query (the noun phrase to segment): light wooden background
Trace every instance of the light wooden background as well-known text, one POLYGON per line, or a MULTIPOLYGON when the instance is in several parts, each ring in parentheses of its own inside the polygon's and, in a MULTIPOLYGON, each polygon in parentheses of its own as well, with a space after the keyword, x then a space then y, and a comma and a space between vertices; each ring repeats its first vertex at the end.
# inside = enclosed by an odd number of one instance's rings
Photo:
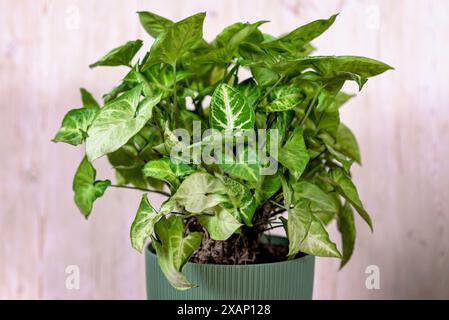
MULTIPOLYGON (((347 267, 339 272, 337 261, 318 258, 314 298, 367 298, 449 298, 449 62, 449 2, 439 0, 367 1, 247 1, 237 0, 215 1, 24 1, 0 0, 0 131, 0 298, 66 299, 93 298, 145 298, 143 257, 131 249, 128 234, 140 195, 131 191, 108 190, 105 196, 97 202, 89 222, 83 219, 72 202, 72 175, 82 156, 84 150, 50 142, 67 110, 80 104, 78 88, 83 86, 94 92, 97 98, 118 82, 125 70, 120 68, 89 70, 86 66, 110 49, 130 39, 141 38, 150 43, 140 26, 135 11, 150 10, 176 20, 200 11, 207 11, 205 36, 210 39, 225 26, 235 21, 269 19, 271 23, 263 27, 266 32, 279 34, 311 20, 342 12, 333 28, 315 43, 323 54, 358 54, 380 59, 396 67, 395 71, 369 81, 361 95, 346 107, 343 118, 355 132, 361 144, 364 166, 353 170, 360 193, 375 221, 375 233, 371 234, 363 224, 359 224, 355 255, 347 267), (66 290, 66 268, 70 265, 80 266, 81 286, 79 290, 66 290), (375 264, 380 270, 380 290, 369 290, 365 287, 366 267, 375 264)), ((100 179, 111 173, 106 163, 98 161, 100 179)))

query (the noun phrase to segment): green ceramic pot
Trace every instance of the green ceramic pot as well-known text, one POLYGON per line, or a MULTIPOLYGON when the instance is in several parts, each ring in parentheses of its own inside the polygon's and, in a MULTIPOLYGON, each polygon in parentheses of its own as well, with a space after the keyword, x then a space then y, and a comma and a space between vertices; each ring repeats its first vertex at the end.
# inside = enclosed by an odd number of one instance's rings
MULTIPOLYGON (((151 300, 209 300, 213 299, 222 300, 282 300, 311 299, 313 290, 314 268, 315 257, 309 255, 289 261, 248 265, 222 265, 187 263, 182 270, 188 279, 199 287, 184 291, 179 291, 170 286, 159 267, 156 257, 149 245, 146 250, 146 279, 147 297, 151 300)), ((287 244, 287 239, 283 237, 271 236, 270 241, 276 244, 287 244)))

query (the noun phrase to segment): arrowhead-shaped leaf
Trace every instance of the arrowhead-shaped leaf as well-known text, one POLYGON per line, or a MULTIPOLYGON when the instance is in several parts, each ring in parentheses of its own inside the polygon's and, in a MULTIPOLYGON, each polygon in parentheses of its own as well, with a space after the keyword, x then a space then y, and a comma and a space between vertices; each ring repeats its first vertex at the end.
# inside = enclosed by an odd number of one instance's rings
POLYGON ((342 257, 336 246, 329 238, 329 236, 321 221, 311 212, 308 200, 301 200, 294 207, 288 210, 288 220, 287 225, 289 241, 289 256, 294 257, 299 252, 307 253, 315 256, 334 257, 342 257))
POLYGON ((125 44, 112 50, 96 62, 90 65, 89 67, 92 68, 99 66, 118 66, 122 65, 126 66, 130 66, 132 60, 135 55, 141 47, 143 43, 141 40, 137 40, 133 41, 129 41, 125 44))
POLYGON ((360 199, 356 188, 351 179, 346 174, 344 171, 338 168, 334 168, 330 173, 330 177, 336 187, 338 192, 352 205, 369 226, 372 231, 373 229, 372 222, 370 217, 368 213, 364 208, 362 203, 360 199))
POLYGON ((205 13, 199 13, 175 23, 167 28, 164 32, 159 35, 153 44, 150 50, 149 57, 142 68, 142 72, 151 66, 158 63, 164 63, 174 66, 176 62, 196 44, 202 39, 203 35, 202 29, 205 16, 205 13))
POLYGON ((300 178, 309 160, 309 154, 306 147, 303 136, 302 129, 298 128, 295 128, 288 138, 285 144, 279 151, 279 162, 290 171, 297 181, 300 178))
POLYGON ((255 122, 255 114, 253 109, 248 104, 245 98, 237 89, 225 84, 220 84, 215 90, 211 100, 210 111, 210 122, 211 128, 222 131, 231 132, 247 129, 253 129, 255 122))
POLYGON ((153 208, 149 202, 146 194, 144 194, 141 199, 139 207, 134 220, 131 226, 130 233, 131 243, 134 249, 140 252, 143 250, 146 241, 153 235, 154 231, 154 227, 157 222, 161 219, 162 215, 157 212, 153 208))
POLYGON ((304 101, 304 97, 301 91, 298 87, 290 86, 279 87, 274 89, 272 93, 272 100, 268 103, 261 106, 262 109, 267 112, 280 112, 290 110, 294 108, 304 101))
POLYGON ((99 108, 100 106, 90 92, 83 88, 80 88, 80 92, 83 105, 84 108, 99 108))
POLYGON ((103 195, 106 189, 112 183, 108 180, 100 181, 96 181, 96 171, 95 169, 88 160, 87 157, 84 157, 77 170, 74 177, 73 184, 73 190, 75 194, 74 199, 75 203, 86 218, 90 215, 94 201, 103 195))
POLYGON ((132 137, 139 132, 151 117, 153 108, 161 100, 161 95, 150 98, 146 98, 139 103, 142 89, 141 84, 103 107, 88 130, 88 137, 86 141, 86 148, 87 156, 91 161, 106 154, 114 151, 122 146, 132 137))
POLYGON ((223 201, 225 197, 226 189, 222 182, 217 178, 207 173, 197 172, 187 177, 181 184, 176 193, 172 198, 177 201, 179 205, 183 206, 185 210, 191 213, 200 213, 209 208, 214 207, 223 201))
POLYGON ((151 12, 146 12, 142 11, 138 13, 141 24, 147 33, 154 38, 156 38, 162 33, 174 24, 174 22, 168 19, 151 12))
POLYGON ((329 19, 325 20, 317 20, 302 26, 289 33, 281 38, 266 42, 264 44, 265 47, 270 48, 277 50, 281 49, 285 51, 289 51, 295 53, 303 50, 304 46, 327 30, 334 22, 337 16, 338 15, 332 15, 329 19))
POLYGON ((202 226, 206 228, 210 235, 213 240, 222 241, 227 240, 241 225, 237 219, 229 212, 225 209, 220 207, 216 207, 211 213, 204 214, 199 216, 199 221, 202 226))
POLYGON ((98 113, 100 109, 98 108, 81 108, 79 109, 72 109, 65 115, 60 128, 57 133, 53 141, 56 142, 63 142, 68 143, 74 145, 78 145, 82 143, 87 136, 87 132, 89 128, 93 122, 98 113))
POLYGON ((154 241, 153 245, 156 251, 158 261, 162 271, 172 286, 179 290, 186 290, 196 286, 189 282, 181 272, 183 267, 184 266, 201 243, 202 235, 200 232, 192 232, 185 236, 184 235, 184 225, 181 217, 173 216, 167 218, 162 218, 155 226, 155 231, 159 241, 154 241))

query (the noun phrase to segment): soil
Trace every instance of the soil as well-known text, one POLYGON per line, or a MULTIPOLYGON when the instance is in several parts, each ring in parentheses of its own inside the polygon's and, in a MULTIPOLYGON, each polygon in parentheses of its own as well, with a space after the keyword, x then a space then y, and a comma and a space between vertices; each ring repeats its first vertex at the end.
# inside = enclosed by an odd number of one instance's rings
MULTIPOLYGON (((253 227, 242 227, 240 234, 235 234, 225 241, 212 240, 205 229, 199 223, 196 217, 191 217, 186 226, 187 232, 200 231, 204 233, 200 248, 194 253, 190 260, 191 262, 205 264, 243 265, 248 264, 258 264, 285 261, 288 253, 288 246, 271 243, 264 240, 263 234, 269 225, 269 221, 273 213, 273 206, 268 203, 255 213, 253 220, 253 227)), ((304 256, 302 253, 296 257, 304 256)))

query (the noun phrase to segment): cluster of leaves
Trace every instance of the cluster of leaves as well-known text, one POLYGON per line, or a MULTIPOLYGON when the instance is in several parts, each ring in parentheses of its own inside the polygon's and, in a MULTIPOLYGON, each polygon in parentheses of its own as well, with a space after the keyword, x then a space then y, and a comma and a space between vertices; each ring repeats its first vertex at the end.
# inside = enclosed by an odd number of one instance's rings
POLYGON ((359 149, 354 134, 339 120, 339 109, 351 96, 340 91, 346 81, 356 81, 361 90, 367 79, 392 68, 381 62, 363 57, 349 56, 308 56, 313 50, 310 42, 330 27, 336 19, 336 15, 326 20, 316 20, 278 38, 261 32, 260 27, 265 21, 253 23, 236 23, 226 28, 210 43, 204 40, 202 32, 205 13, 199 13, 177 23, 149 12, 138 12, 141 24, 155 41, 142 59, 132 63, 143 44, 141 40, 130 41, 111 51, 91 66, 128 66, 130 70, 119 85, 103 96, 102 108, 86 90, 81 89, 83 107, 68 111, 54 140, 75 145, 86 143, 86 154, 75 174, 73 185, 76 204, 86 217, 90 214, 93 203, 111 184, 110 180, 98 181, 91 161, 106 155, 116 172, 117 187, 121 186, 163 193, 163 186, 169 187, 168 198, 158 211, 152 207, 145 192, 130 230, 132 246, 141 252, 147 240, 151 239, 162 270, 171 284, 179 290, 193 287, 180 271, 200 245, 205 232, 211 239, 221 241, 241 231, 242 226, 252 228, 256 211, 268 202, 277 207, 272 216, 285 228, 289 241, 289 257, 293 258, 300 252, 318 256, 339 257, 344 265, 352 254, 355 238, 354 212, 358 213, 372 230, 371 219, 363 206, 349 172, 352 162, 361 163, 359 149), (273 175, 259 175, 261 163, 251 164, 247 163, 210 165, 185 163, 170 159, 170 150, 179 143, 172 131, 177 128, 192 130, 192 121, 201 121, 203 127, 234 133, 254 129, 279 129, 279 170, 273 175), (342 252, 330 239, 325 226, 335 219, 342 236, 342 252), (203 228, 204 232, 189 232, 184 225, 188 217, 196 217, 203 228), (240 69, 248 70, 249 77, 242 80, 240 69), (287 210, 287 219, 277 214, 287 210))

